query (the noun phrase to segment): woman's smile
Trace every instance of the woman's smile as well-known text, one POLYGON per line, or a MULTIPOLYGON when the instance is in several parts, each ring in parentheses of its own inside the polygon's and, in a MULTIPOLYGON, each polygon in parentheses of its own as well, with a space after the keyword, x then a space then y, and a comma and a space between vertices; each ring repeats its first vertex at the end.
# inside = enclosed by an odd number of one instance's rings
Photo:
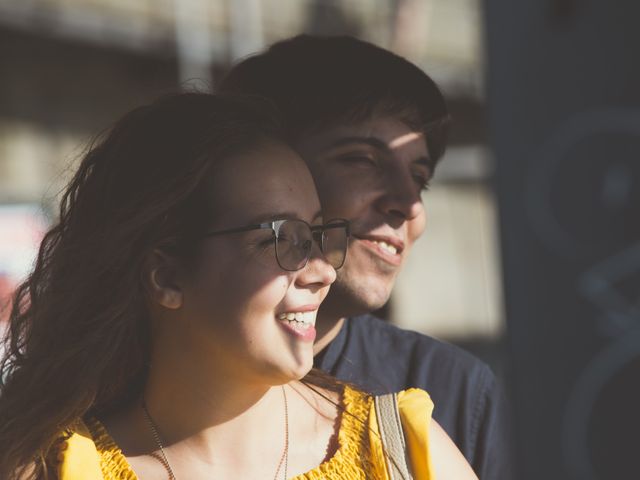
POLYGON ((301 307, 291 309, 285 312, 280 313, 276 316, 280 324, 287 333, 306 342, 313 342, 316 336, 315 323, 317 313, 318 305, 308 305, 301 307))

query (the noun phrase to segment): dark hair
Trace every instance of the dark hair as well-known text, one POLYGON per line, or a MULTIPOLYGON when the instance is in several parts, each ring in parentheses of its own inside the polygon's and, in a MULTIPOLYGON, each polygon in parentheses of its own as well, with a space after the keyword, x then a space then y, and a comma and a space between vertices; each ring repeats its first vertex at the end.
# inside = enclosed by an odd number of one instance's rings
POLYGON ((62 197, 58 222, 43 238, 34 271, 16 291, 10 316, 10 329, 5 342, 6 355, 0 366, 0 478, 11 478, 21 470, 38 479, 48 471, 47 456, 61 432, 87 413, 108 413, 138 395, 145 381, 150 350, 150 331, 143 275, 148 252, 160 247, 183 259, 196 254, 199 238, 207 226, 206 178, 215 172, 216 161, 253 148, 266 139, 280 138, 280 122, 269 105, 254 99, 191 93, 165 97, 152 104, 135 109, 118 122, 108 134, 90 148, 62 197))
POLYGON ((403 58, 377 46, 348 36, 325 37, 306 35, 300 35, 274 44, 265 52, 252 56, 237 64, 223 79, 219 87, 219 91, 261 95, 273 101, 283 114, 287 133, 294 142, 301 134, 335 122, 359 122, 377 114, 396 116, 410 126, 425 131, 430 155, 435 163, 444 152, 449 122, 448 111, 442 94, 432 79, 412 63, 403 58))

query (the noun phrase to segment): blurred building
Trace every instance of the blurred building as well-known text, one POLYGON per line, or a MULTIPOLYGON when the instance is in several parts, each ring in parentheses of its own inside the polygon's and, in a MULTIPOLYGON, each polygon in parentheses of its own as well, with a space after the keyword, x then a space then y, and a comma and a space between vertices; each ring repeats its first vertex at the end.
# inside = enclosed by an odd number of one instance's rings
POLYGON ((176 88, 210 89, 231 63, 280 39, 303 32, 327 34, 352 34, 397 52, 424 68, 446 92, 454 120, 451 144, 430 191, 425 196, 429 230, 416 245, 409 263, 402 274, 386 314, 398 325, 458 341, 470 338, 491 343, 502 334, 503 322, 494 200, 489 184, 492 173, 484 121, 482 22, 479 0, 143 0, 0 0, 0 204, 40 204, 53 219, 58 195, 90 139, 130 108, 176 88))

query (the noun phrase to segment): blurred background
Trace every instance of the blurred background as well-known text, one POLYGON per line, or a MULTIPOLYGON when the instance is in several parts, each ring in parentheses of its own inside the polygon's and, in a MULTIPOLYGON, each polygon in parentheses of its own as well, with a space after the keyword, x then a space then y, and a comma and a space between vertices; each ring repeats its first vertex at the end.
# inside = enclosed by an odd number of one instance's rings
POLYGON ((424 69, 444 90, 454 121, 448 150, 424 199, 428 215, 428 230, 416 245, 383 314, 389 321, 460 345, 487 361, 508 384, 514 407, 518 441, 519 479, 640 479, 632 464, 638 449, 640 386, 640 187, 640 35, 634 23, 640 16, 640 3, 555 0, 255 0, 0 0, 0 299, 29 271, 40 237, 54 218, 59 195, 90 139, 131 108, 178 88, 212 89, 232 63, 276 41, 303 32, 321 34, 351 34, 398 53, 424 69))

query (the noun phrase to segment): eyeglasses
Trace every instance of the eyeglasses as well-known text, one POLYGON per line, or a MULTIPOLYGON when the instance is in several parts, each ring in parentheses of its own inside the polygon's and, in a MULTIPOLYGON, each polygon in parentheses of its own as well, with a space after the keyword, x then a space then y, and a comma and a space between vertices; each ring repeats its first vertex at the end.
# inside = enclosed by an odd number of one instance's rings
POLYGON ((323 225, 310 225, 305 221, 297 219, 285 219, 242 227, 224 230, 208 232, 205 237, 223 235, 261 229, 271 229, 275 243, 276 260, 281 268, 287 271, 296 271, 304 268, 310 259, 313 241, 318 244, 327 262, 335 269, 339 269, 344 263, 346 256, 349 234, 349 221, 341 219, 333 220, 323 225))

